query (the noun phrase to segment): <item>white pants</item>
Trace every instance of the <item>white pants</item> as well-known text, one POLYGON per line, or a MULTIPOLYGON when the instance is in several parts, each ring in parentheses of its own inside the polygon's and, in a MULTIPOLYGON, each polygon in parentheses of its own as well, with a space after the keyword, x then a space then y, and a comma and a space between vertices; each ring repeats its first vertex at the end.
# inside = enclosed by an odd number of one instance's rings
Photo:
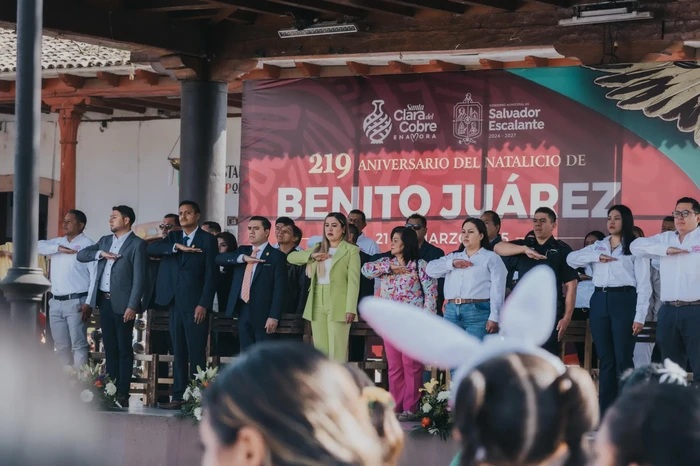
POLYGON ((72 366, 77 368, 88 363, 88 355, 89 345, 87 341, 87 322, 82 322, 82 315, 80 312, 81 305, 85 303, 86 297, 63 301, 59 301, 55 299, 51 299, 49 303, 50 308, 49 313, 51 330, 55 345, 55 351, 60 360, 63 365, 72 366))
POLYGON ((635 346, 633 356, 634 367, 637 368, 645 366, 651 364, 652 355, 654 347, 654 343, 636 343, 635 346))

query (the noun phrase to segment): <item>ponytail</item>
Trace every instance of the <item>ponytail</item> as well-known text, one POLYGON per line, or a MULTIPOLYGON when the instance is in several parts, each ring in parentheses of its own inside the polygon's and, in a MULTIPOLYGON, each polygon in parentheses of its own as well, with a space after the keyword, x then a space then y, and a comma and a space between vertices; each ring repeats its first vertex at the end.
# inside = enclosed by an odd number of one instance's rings
POLYGON ((485 403, 486 389, 486 380, 482 372, 474 370, 459 384, 455 404, 458 409, 455 409, 455 425, 461 434, 462 444, 461 466, 472 466, 477 464, 479 453, 479 449, 482 448, 482 440, 480 432, 480 426, 477 420, 485 403))
POLYGON ((585 440, 584 436, 590 430, 590 426, 594 426, 598 424, 599 413, 594 399, 596 391, 590 376, 582 369, 576 367, 568 369, 552 383, 552 389, 556 391, 559 398, 560 414, 561 418, 560 425, 564 426, 563 439, 567 446, 569 455, 563 466, 583 466, 587 464, 588 448, 584 444, 585 440))

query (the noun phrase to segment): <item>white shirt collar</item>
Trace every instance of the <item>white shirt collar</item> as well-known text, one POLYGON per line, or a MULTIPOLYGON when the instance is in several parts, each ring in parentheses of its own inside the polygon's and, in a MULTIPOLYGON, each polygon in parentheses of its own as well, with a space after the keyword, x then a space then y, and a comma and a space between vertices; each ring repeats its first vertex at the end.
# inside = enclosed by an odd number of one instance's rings
MULTIPOLYGON (((129 232, 123 235, 119 238, 117 238, 116 234, 113 234, 113 240, 117 242, 122 242, 126 240, 133 232, 131 229, 129 232)), ((77 240, 77 237, 76 238, 77 240)))
POLYGON ((183 233, 183 238, 186 237, 193 239, 195 235, 199 229, 198 225, 190 234, 186 234, 183 229, 182 231, 183 233))

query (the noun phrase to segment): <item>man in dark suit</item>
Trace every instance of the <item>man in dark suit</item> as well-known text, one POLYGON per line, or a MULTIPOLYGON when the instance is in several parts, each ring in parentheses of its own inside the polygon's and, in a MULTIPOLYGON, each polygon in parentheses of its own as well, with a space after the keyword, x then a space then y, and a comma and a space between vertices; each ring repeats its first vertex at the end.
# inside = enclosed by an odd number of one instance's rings
POLYGON ((191 375, 195 374, 198 366, 203 369, 206 367, 206 349, 208 334, 208 313, 212 308, 218 281, 219 272, 215 260, 218 250, 218 244, 214 236, 202 230, 198 225, 201 214, 199 206, 194 201, 182 201, 179 206, 179 219, 182 230, 169 233, 167 237, 148 246, 148 255, 161 258, 156 285, 156 304, 169 307, 170 334, 174 351, 174 382, 172 402, 159 405, 165 409, 179 409, 183 403, 182 398, 191 375))
POLYGON ((147 267, 146 242, 134 234, 131 229, 135 219, 135 214, 132 208, 122 205, 113 207, 109 222, 112 234, 104 236, 97 243, 78 252, 77 259, 81 262, 99 261, 96 277, 96 290, 92 295, 90 306, 99 308, 101 327, 106 359, 106 371, 110 377, 116 380, 117 400, 123 407, 128 407, 130 383, 133 369, 133 356, 132 343, 135 314, 139 312, 147 280, 147 267))
POLYGON ((217 265, 235 267, 226 315, 238 315, 241 351, 257 342, 268 340, 275 332, 282 314, 287 283, 286 255, 268 243, 272 224, 266 217, 253 216, 248 225, 248 236, 251 246, 240 246, 236 252, 220 254, 217 258, 217 265))

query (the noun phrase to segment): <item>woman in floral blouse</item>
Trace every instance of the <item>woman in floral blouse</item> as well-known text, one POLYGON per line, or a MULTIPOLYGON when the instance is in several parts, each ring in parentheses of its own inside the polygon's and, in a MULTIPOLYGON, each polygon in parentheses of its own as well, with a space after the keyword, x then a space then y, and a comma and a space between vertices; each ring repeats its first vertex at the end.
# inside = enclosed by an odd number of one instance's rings
MULTIPOLYGON (((391 258, 385 258, 365 264, 362 268, 363 275, 368 278, 379 278, 381 283, 380 294, 382 298, 406 303, 423 308, 432 313, 436 313, 437 293, 437 281, 426 274, 427 263, 419 257, 418 239, 415 231, 405 227, 395 227, 391 234, 391 258)), ((395 411, 399 414, 399 420, 408 420, 414 417, 420 397, 419 391, 421 387, 424 368, 423 364, 410 358, 385 341, 385 349, 388 363, 389 389, 396 403, 395 411)))

